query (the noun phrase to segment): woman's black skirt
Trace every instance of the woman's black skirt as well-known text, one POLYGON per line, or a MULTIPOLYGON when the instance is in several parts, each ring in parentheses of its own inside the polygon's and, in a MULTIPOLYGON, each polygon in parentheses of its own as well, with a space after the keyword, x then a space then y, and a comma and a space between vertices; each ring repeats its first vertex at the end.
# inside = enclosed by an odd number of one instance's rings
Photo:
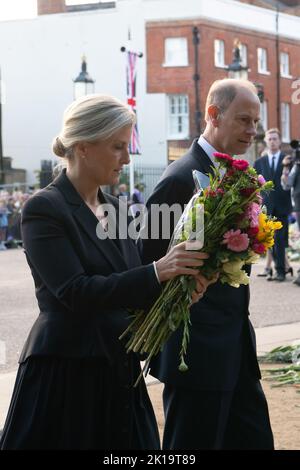
POLYGON ((155 417, 143 378, 137 387, 133 389, 133 384, 140 370, 139 363, 135 356, 128 355, 128 363, 111 366, 103 358, 79 358, 29 357, 19 368, 11 402, 0 443, 0 449, 94 449, 98 450, 137 449, 159 449, 159 439, 155 417))

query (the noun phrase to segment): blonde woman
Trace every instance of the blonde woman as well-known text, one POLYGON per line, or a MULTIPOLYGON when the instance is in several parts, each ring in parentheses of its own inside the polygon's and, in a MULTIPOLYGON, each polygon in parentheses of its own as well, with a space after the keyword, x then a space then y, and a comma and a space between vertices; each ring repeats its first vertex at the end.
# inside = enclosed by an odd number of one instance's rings
POLYGON ((155 301, 161 290, 160 283, 181 274, 196 275, 196 289, 192 296, 195 303, 202 295, 207 286, 206 280, 198 275, 197 267, 203 264, 206 254, 186 252, 183 243, 155 263, 142 266, 135 240, 117 237, 103 237, 108 225, 103 220, 103 207, 113 207, 118 215, 119 204, 117 199, 101 192, 100 185, 118 185, 121 169, 129 162, 128 147, 135 115, 122 103, 110 96, 91 95, 73 102, 65 112, 61 134, 54 140, 53 152, 65 161, 66 167, 50 185, 36 194, 25 204, 22 215, 22 229, 25 252, 33 276, 40 313, 30 332, 21 355, 17 378, 0 445, 1 449, 158 449, 159 445, 157 426, 144 381, 133 389, 133 384, 140 372, 139 356, 127 354, 124 346, 118 338, 129 323, 127 308, 143 308, 155 301))

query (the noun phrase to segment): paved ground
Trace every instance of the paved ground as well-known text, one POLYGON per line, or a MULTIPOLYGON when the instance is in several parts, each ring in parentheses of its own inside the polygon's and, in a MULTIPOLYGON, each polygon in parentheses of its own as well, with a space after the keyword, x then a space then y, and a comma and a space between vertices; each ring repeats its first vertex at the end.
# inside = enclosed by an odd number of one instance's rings
MULTIPOLYGON (((38 309, 35 299, 33 281, 22 249, 14 249, 0 253, 0 373, 14 371, 17 366, 18 358, 29 330, 38 314, 38 309), (5 342, 6 358, 6 364, 1 358, 1 348, 3 353, 4 346, 1 342, 5 342)), ((289 275, 287 282, 283 283, 268 282, 264 279, 256 276, 257 272, 261 271, 264 264, 263 259, 259 264, 254 266, 251 278, 251 320, 255 328, 267 326, 300 322, 300 287, 293 284, 289 275)), ((300 264, 294 264, 294 270, 298 268, 300 264)))
MULTIPOLYGON (((15 378, 18 358, 29 330, 39 312, 35 301, 33 281, 22 249, 0 252, 0 435, 7 411, 15 378)), ((258 265, 254 266, 251 281, 251 318, 256 330, 258 349, 259 353, 267 351, 280 344, 290 344, 300 339, 300 288, 292 283, 292 278, 288 278, 287 282, 280 284, 269 282, 255 275, 264 267, 263 259, 258 265)), ((146 380, 149 385, 154 384, 154 388, 150 387, 149 392, 154 405, 161 431, 163 424, 161 401, 161 385, 149 375, 146 380)), ((300 265, 294 264, 295 272, 300 265)))

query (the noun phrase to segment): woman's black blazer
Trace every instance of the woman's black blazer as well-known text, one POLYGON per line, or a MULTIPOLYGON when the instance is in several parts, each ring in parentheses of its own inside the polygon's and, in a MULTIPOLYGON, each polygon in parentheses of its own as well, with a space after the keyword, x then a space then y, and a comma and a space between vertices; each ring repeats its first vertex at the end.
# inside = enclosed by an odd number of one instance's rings
MULTIPOLYGON (((25 253, 33 275, 40 313, 31 330, 20 357, 20 363, 32 355, 51 355, 67 357, 104 357, 113 362, 123 346, 118 337, 128 324, 128 308, 140 308, 148 306, 156 299, 161 290, 152 264, 142 266, 137 245, 133 239, 125 239, 116 241, 109 239, 101 240, 97 237, 96 230, 98 219, 88 207, 73 186, 63 170, 53 183, 30 198, 24 206, 22 214, 22 231, 25 253)), ((111 196, 98 192, 105 202, 113 204, 117 207, 119 201, 111 196)))

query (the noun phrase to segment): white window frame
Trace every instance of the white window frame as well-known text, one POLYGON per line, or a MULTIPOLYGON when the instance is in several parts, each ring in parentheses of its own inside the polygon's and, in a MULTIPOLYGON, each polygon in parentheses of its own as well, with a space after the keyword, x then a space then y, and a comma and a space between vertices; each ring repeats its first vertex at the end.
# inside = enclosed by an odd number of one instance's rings
POLYGON ((189 138, 189 106, 188 95, 180 94, 168 94, 167 97, 167 116, 168 122, 167 124, 168 140, 183 140, 189 138), (173 107, 174 113, 171 112, 173 107), (180 126, 183 128, 180 131, 180 126), (175 130, 175 126, 177 129, 175 130))
POLYGON ((291 123, 290 114, 290 109, 291 111, 290 103, 282 102, 281 105, 281 128, 282 142, 289 143, 291 139, 290 135, 290 121, 291 123))
POLYGON ((165 39, 164 44, 165 56, 165 60, 163 64, 164 67, 183 67, 189 65, 188 56, 188 41, 186 37, 169 37, 165 39))
POLYGON ((220 39, 215 39, 214 42, 214 63, 215 67, 220 67, 224 68, 226 67, 225 62, 225 41, 220 39))
POLYGON ((257 59, 258 73, 268 75, 270 75, 270 72, 268 70, 268 56, 267 49, 259 47, 258 49, 257 47, 257 59))
POLYGON ((289 78, 293 78, 292 77, 290 74, 290 66, 289 53, 285 52, 280 52, 280 73, 281 77, 289 78))
MULTIPOLYGON (((99 3, 99 0, 91 0, 87 2, 84 2, 80 0, 66 0, 65 2, 66 6, 74 6, 81 5, 94 3, 93 4, 99 3)), ((110 0, 101 0, 102 3, 106 3, 110 0)))
POLYGON ((240 44, 239 49, 240 49, 241 65, 245 67, 248 66, 248 49, 247 45, 243 44, 240 44))
POLYGON ((264 101, 260 103, 260 113, 261 119, 260 119, 262 126, 265 131, 268 129, 268 103, 265 99, 264 101))

